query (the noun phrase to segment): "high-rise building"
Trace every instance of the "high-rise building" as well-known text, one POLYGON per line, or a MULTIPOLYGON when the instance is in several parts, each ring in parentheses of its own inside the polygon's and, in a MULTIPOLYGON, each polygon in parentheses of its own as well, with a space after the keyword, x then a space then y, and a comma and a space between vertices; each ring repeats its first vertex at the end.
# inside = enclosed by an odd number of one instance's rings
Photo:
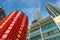
POLYGON ((40 21, 40 25, 37 23, 33 23, 30 27, 30 31, 29 29, 30 33, 29 32, 30 36, 29 39, 32 40, 42 40, 42 36, 43 36, 43 40, 60 40, 60 31, 58 27, 54 21, 49 15, 47 18, 43 19, 40 21), (42 31, 42 35, 41 33, 42 31))
POLYGON ((42 18, 42 17, 38 9, 37 9, 34 14, 34 20, 41 20, 42 18))
POLYGON ((13 11, 11 12, 1 21, 0 26, 0 40, 26 40, 27 31, 28 27, 27 28, 28 24, 28 18, 25 13, 22 12, 17 10, 18 11, 13 11))
POLYGON ((0 21, 6 16, 5 13, 4 9, 1 7, 0 8, 0 21))
POLYGON ((56 6, 51 3, 47 3, 46 6, 46 8, 49 13, 54 21, 55 21, 59 28, 60 30, 60 8, 56 6))
POLYGON ((32 23, 36 22, 40 22, 41 19, 42 21, 42 17, 38 9, 37 9, 34 14, 34 21, 32 23))
POLYGON ((60 8, 56 7, 57 6, 50 3, 47 3, 46 6, 46 8, 49 13, 53 18, 60 15, 60 8))

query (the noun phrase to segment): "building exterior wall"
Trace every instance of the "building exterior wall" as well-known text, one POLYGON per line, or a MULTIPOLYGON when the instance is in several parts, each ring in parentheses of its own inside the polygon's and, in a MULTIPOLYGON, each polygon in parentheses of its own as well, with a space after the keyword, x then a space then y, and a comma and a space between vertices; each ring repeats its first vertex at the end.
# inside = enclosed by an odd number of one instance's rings
POLYGON ((60 30, 60 8, 55 5, 54 5, 51 3, 47 3, 46 6, 46 8, 50 15, 57 25, 60 30))
POLYGON ((46 8, 49 13, 53 18, 59 16, 60 14, 60 8, 59 8, 52 4, 51 3, 47 3, 46 6, 46 8))
POLYGON ((58 25, 60 28, 60 16, 55 17, 57 18, 53 18, 54 20, 58 25))
MULTIPOLYGON (((46 4, 46 8, 49 13, 51 17, 48 17, 42 20, 42 21, 40 21, 40 24, 35 22, 35 23, 32 24, 30 28, 30 33, 29 33, 30 34, 30 40, 60 40, 60 8, 57 7, 54 5, 53 4, 49 3, 46 4), (44 36, 42 37, 42 36, 44 36), (42 33, 42 34, 41 34, 42 33), (43 39, 42 39, 43 38, 43 39)), ((37 17, 37 16, 36 16, 37 17)))
POLYGON ((28 27, 28 18, 25 14, 25 13, 22 12, 17 10, 18 11, 13 11, 8 14, 10 15, 8 15, 1 21, 0 28, 0 40, 26 40, 27 31, 28 27))
MULTIPOLYGON (((44 40, 60 40, 60 31, 58 27, 54 21, 52 20, 54 19, 50 19, 48 20, 47 20, 43 23, 41 23, 41 30, 40 32, 40 28, 39 25, 35 26, 35 29, 33 28, 35 30, 31 30, 30 33, 30 40, 42 40, 41 37, 41 32, 42 30, 42 34, 44 35, 42 35, 44 40), (45 25, 42 25, 43 24, 45 25), (37 28, 36 29, 36 27, 37 27, 37 28)), ((48 19, 47 17, 46 19, 48 19)))

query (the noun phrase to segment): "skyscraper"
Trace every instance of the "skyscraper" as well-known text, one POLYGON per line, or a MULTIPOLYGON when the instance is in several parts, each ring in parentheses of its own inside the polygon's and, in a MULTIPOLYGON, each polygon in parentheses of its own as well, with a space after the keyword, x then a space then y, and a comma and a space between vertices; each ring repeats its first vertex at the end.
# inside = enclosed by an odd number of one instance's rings
POLYGON ((49 13, 52 17, 52 18, 58 26, 60 30, 60 8, 50 3, 47 3, 46 6, 46 8, 49 13))
POLYGON ((40 25, 38 23, 33 24, 30 26, 30 30, 29 31, 31 32, 29 33, 30 36, 29 37, 30 40, 60 40, 60 31, 58 27, 54 21, 50 16, 47 17, 46 18, 41 20, 40 25), (41 34, 41 32, 43 33, 41 34), (41 35, 43 35, 41 36, 41 35), (40 29, 41 28, 41 29, 40 29), (43 36, 43 37, 42 37, 43 36), (42 39, 43 38, 43 39, 42 39))
POLYGON ((42 17, 38 9, 37 9, 34 14, 34 21, 31 23, 34 23, 39 21, 39 23, 41 19, 42 21, 42 17))
POLYGON ((27 28, 28 24, 28 18, 23 12, 19 11, 13 11, 8 14, 10 15, 8 15, 1 21, 0 26, 0 40, 26 40, 27 29, 28 27, 27 28))
POLYGON ((47 3, 46 6, 46 8, 49 13, 52 17, 55 17, 60 15, 60 8, 56 7, 56 5, 54 5, 51 3, 47 3))
POLYGON ((34 14, 34 20, 40 20, 38 21, 42 20, 42 17, 38 9, 37 9, 34 14))
POLYGON ((0 8, 0 21, 6 16, 5 13, 4 9, 1 7, 0 8))

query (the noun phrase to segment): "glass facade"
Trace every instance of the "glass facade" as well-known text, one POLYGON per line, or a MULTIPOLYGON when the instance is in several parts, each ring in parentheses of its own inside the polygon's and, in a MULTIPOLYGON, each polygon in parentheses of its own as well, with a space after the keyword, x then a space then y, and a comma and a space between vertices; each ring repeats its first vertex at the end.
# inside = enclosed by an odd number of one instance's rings
POLYGON ((29 39, 32 40, 36 40, 41 39, 41 35, 37 35, 31 38, 29 39))
POLYGON ((49 29, 53 27, 56 27, 56 25, 53 21, 52 23, 50 23, 42 27, 42 31, 49 29))
MULTIPOLYGON (((50 23, 45 25, 41 27, 41 30, 43 35, 42 35, 44 40, 60 40, 60 31, 55 23, 56 22, 52 22, 50 23)), ((30 40, 41 40, 41 37, 40 28, 35 29, 34 31, 30 32, 30 40)))

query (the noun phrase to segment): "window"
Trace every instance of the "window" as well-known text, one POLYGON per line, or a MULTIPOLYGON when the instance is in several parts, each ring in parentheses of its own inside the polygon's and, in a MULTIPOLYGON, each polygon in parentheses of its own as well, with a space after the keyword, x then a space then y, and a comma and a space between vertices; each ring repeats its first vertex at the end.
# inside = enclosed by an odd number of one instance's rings
POLYGON ((48 36, 52 35, 53 33, 53 31, 49 31, 51 32, 48 32, 48 36))
POLYGON ((36 40, 41 39, 41 35, 36 35, 38 36, 35 36, 29 39, 32 40, 36 40))
POLYGON ((45 33, 44 32, 43 37, 47 37, 48 35, 49 34, 45 33))
POLYGON ((56 27, 56 25, 53 21, 53 23, 48 24, 42 27, 42 31, 46 30, 53 27, 56 27))

